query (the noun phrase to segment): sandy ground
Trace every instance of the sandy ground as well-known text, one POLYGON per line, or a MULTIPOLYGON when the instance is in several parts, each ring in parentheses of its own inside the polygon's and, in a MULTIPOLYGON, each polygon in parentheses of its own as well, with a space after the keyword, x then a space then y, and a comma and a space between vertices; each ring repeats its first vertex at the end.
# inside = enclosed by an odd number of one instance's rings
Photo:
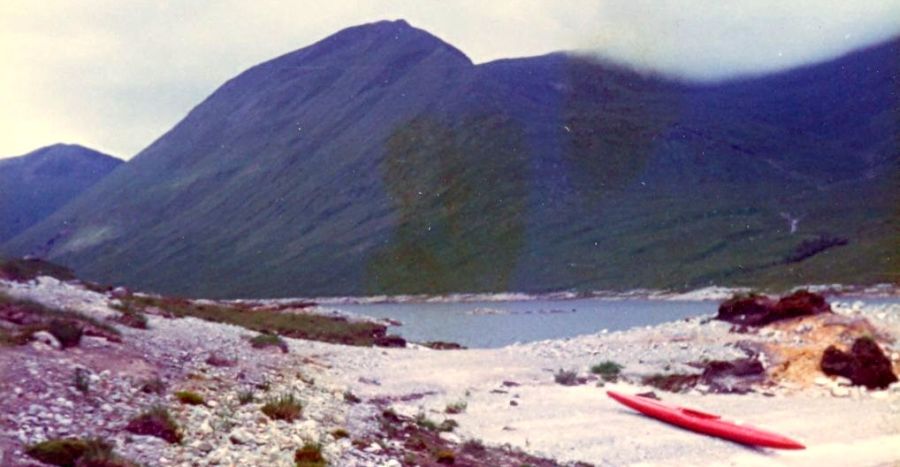
MULTIPOLYGON (((615 354, 617 341, 633 357, 642 353, 636 341, 645 341, 658 330, 652 329, 493 349, 453 351, 322 348, 324 360, 341 369, 337 379, 365 398, 391 398, 394 410, 411 415, 422 412, 436 421, 443 420, 446 404, 464 400, 468 404, 464 414, 452 416, 461 425, 457 432, 462 438, 478 439, 491 445, 509 444, 535 454, 563 461, 582 461, 600 465, 732 465, 838 466, 897 465, 900 460, 900 389, 871 392, 852 389, 849 396, 841 399, 815 387, 799 390, 777 387, 750 395, 674 394, 656 391, 665 400, 711 412, 787 435, 807 444, 808 450, 791 452, 751 448, 679 429, 645 417, 618 404, 604 395, 607 388, 628 393, 644 392, 652 388, 623 384, 608 384, 602 388, 593 383, 571 387, 557 385, 552 378, 557 368, 580 368, 585 375, 589 363, 603 357, 595 348, 605 348, 615 354)), ((645 345, 648 356, 652 345, 645 345)))

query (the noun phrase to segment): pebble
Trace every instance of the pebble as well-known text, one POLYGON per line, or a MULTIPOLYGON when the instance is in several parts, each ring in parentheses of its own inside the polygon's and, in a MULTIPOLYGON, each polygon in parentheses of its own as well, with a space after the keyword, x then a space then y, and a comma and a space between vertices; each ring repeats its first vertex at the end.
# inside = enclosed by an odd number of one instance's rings
POLYGON ((837 387, 833 387, 831 390, 831 394, 836 397, 846 397, 850 396, 850 391, 848 388, 839 386, 837 387))

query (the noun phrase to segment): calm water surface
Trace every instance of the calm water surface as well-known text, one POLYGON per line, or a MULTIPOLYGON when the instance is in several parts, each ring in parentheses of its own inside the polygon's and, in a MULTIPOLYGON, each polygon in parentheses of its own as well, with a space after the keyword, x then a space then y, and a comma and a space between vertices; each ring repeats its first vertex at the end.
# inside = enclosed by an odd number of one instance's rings
POLYGON ((718 301, 678 301, 581 299, 575 300, 449 303, 427 303, 340 305, 335 307, 347 311, 382 318, 389 318, 400 321, 404 325, 390 328, 390 332, 418 342, 437 340, 455 342, 473 348, 499 347, 518 342, 527 342, 597 333, 604 329, 614 331, 678 320, 686 317, 716 313, 718 301), (506 314, 481 314, 474 310, 495 310, 506 314))

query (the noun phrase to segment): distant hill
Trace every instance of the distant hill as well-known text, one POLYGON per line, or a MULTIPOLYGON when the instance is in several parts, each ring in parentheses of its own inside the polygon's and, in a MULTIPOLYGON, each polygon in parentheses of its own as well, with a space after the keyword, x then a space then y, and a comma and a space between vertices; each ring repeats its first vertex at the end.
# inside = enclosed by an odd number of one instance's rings
POLYGON ((898 205, 900 146, 900 39, 827 62, 769 76, 714 84, 685 83, 563 53, 473 65, 461 52, 428 33, 399 21, 374 23, 344 30, 315 44, 251 68, 220 87, 168 133, 63 210, 2 246, 9 255, 36 254, 74 268, 86 278, 175 294, 216 297, 615 289, 643 287, 682 289, 712 284, 781 287, 801 283, 898 281, 898 205))
POLYGON ((0 242, 10 239, 51 214, 89 188, 119 165, 123 161, 90 149, 76 145, 57 144, 36 150, 23 156, 0 159, 0 242))

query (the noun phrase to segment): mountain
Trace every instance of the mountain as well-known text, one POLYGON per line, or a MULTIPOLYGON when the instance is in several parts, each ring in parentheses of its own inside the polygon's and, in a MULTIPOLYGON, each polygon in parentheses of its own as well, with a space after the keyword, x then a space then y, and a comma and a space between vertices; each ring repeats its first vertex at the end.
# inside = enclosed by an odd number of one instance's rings
POLYGON ((216 297, 298 296, 471 291, 542 291, 564 289, 688 288, 711 284, 779 287, 820 282, 872 283, 898 280, 898 163, 900 107, 900 38, 834 60, 769 76, 711 84, 684 82, 564 53, 474 65, 458 49, 402 21, 373 23, 344 30, 315 44, 251 68, 224 84, 160 139, 65 208, 2 246, 8 254, 36 254, 74 268, 82 277, 174 294, 216 297))
POLYGON ((121 164, 121 160, 78 145, 57 144, 39 149, 22 156, 4 159, 0 159, 0 242, 10 239, 51 214, 89 188, 121 164))

